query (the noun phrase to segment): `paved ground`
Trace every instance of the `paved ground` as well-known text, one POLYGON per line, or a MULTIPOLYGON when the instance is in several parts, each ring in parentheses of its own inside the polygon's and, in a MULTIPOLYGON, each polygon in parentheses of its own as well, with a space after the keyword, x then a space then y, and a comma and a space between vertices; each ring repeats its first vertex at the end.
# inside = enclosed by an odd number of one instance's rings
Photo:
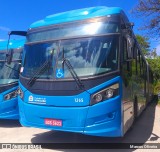
MULTIPOLYGON (((120 138, 104 138, 88 136, 83 135, 79 134, 62 132, 51 131, 40 129, 21 127, 21 126, 18 121, 0 120, 0 143, 86 143, 119 143, 159 143, 160 145, 160 106, 155 106, 157 105, 152 103, 142 114, 140 118, 136 121, 132 129, 131 128, 125 136, 126 137, 120 138)), ((33 150, 3 150, 5 149, 1 150, 0 151, 7 152, 22 152, 20 151, 27 152, 40 152, 61 151, 67 152, 72 151, 78 151, 76 152, 83 151, 125 151, 129 152, 133 151, 140 152, 149 151, 147 152, 154 151, 158 151, 160 150, 142 149, 113 150, 94 150, 92 149, 88 150, 62 149, 58 150, 54 149, 54 150, 49 149, 33 150)))

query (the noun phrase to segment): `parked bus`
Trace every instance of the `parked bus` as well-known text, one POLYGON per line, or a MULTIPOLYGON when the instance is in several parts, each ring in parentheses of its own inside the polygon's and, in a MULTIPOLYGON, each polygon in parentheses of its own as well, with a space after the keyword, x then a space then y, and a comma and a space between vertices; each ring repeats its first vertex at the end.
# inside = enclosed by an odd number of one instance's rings
POLYGON ((8 44, 8 42, 9 41, 0 41, 0 119, 18 119, 19 117, 18 102, 17 93, 19 74, 19 69, 21 65, 21 59, 22 49, 24 44, 24 40, 13 40, 8 44), (7 49, 8 49, 10 50, 10 52, 12 56, 12 60, 8 59, 8 63, 7 60, 7 49))
POLYGON ((24 55, 22 68, 19 82, 19 98, 20 122, 23 126, 27 126, 55 130, 81 133, 89 135, 115 137, 123 136, 132 125, 134 121, 144 109, 151 98, 148 97, 152 94, 151 84, 152 86, 151 75, 151 71, 143 55, 133 32, 133 24, 130 22, 121 8, 100 6, 96 7, 74 10, 48 16, 44 19, 36 22, 32 24, 26 34, 26 42, 24 48, 24 55))

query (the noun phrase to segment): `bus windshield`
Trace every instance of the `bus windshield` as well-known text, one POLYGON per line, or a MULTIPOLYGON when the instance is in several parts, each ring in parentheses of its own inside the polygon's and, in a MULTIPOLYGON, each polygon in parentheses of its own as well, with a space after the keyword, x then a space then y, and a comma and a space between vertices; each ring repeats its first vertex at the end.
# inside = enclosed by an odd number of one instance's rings
POLYGON ((60 79, 68 78, 72 78, 71 73, 63 62, 64 58, 68 60, 76 73, 78 77, 94 76, 115 71, 118 67, 118 63, 119 35, 107 35, 105 36, 99 36, 83 38, 80 38, 64 40, 51 41, 40 43, 26 44, 24 48, 25 53, 24 68, 22 75, 29 78, 33 77, 36 72, 40 69, 47 60, 51 61, 49 67, 44 70, 38 78, 45 79, 53 79, 57 78, 60 79))
POLYGON ((19 69, 21 65, 20 66, 21 56, 22 49, 14 49, 13 52, 13 56, 11 64, 8 65, 6 61, 6 51, 0 51, 0 85, 3 85, 13 83, 18 81, 19 77, 19 69))

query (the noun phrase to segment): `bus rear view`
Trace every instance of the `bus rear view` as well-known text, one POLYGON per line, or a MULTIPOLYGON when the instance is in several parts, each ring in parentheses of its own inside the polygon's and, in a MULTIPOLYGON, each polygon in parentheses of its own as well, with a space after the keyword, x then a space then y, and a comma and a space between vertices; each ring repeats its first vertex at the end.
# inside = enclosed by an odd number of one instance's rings
POLYGON ((127 24, 128 20, 120 8, 97 7, 89 8, 71 11, 48 16, 43 20, 33 23, 27 33, 27 42, 24 47, 24 60, 20 78, 19 102, 20 118, 21 125, 42 128, 54 130, 74 132, 97 136, 108 136, 112 137, 119 136, 123 136, 126 131, 132 124, 134 119, 133 100, 131 100, 131 83, 128 84, 128 96, 122 96, 122 89, 124 85, 122 73, 120 68, 123 52, 124 52, 122 43, 122 21, 127 24), (130 110, 125 111, 123 106, 125 101, 127 101, 125 108, 130 110))
POLYGON ((0 119, 18 119, 19 117, 18 103, 17 92, 19 76, 19 70, 21 65, 22 49, 22 48, 24 44, 24 40, 13 40, 8 44, 8 41, 1 41, 0 44, 0 119), (8 51, 11 51, 12 53, 12 60, 8 64, 6 59, 7 55, 7 46, 8 45, 8 51))

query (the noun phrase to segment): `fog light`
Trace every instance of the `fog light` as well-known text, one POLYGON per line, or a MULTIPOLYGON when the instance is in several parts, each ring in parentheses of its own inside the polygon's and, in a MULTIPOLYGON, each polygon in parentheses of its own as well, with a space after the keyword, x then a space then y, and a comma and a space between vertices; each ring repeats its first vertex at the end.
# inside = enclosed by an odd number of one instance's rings
POLYGON ((107 91, 106 89, 106 96, 107 98, 111 98, 113 95, 113 90, 112 89, 108 89, 107 91))
POLYGON ((96 94, 94 98, 96 102, 98 102, 102 101, 103 98, 101 94, 97 94, 97 96, 96 94))

